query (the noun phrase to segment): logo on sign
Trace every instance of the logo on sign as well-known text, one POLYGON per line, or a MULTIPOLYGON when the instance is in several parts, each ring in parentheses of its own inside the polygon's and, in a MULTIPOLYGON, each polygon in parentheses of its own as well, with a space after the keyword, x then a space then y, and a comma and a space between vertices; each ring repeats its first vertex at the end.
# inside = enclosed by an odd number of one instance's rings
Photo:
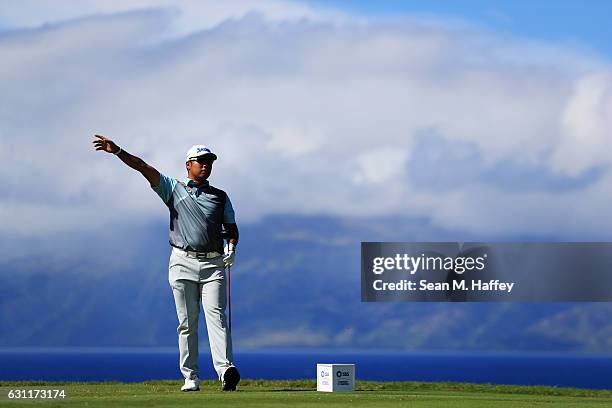
POLYGON ((350 375, 350 373, 345 371, 344 372, 342 371, 338 371, 337 370, 336 375, 338 378, 343 377, 351 376, 350 375))

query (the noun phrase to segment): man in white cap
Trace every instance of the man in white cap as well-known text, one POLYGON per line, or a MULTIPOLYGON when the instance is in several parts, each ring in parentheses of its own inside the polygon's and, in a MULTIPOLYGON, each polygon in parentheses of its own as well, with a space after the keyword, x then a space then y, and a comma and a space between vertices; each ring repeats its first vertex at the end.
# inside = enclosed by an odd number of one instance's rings
POLYGON ((233 209, 229 198, 225 192, 210 185, 207 179, 211 174, 213 163, 218 157, 205 145, 195 145, 188 150, 186 158, 187 177, 182 181, 168 177, 146 163, 141 159, 126 152, 109 139, 95 134, 97 139, 92 142, 97 150, 114 154, 128 166, 140 172, 149 182, 154 191, 159 195, 170 210, 170 228, 169 239, 172 249, 169 265, 169 281, 173 292, 179 324, 177 331, 179 339, 180 369, 185 379, 182 391, 199 391, 198 344, 198 323, 201 301, 203 305, 213 363, 224 391, 234 391, 241 377, 233 363, 231 333, 226 320, 226 279, 225 268, 232 265, 238 240, 238 230, 233 209), (225 246, 221 230, 228 242, 225 246))

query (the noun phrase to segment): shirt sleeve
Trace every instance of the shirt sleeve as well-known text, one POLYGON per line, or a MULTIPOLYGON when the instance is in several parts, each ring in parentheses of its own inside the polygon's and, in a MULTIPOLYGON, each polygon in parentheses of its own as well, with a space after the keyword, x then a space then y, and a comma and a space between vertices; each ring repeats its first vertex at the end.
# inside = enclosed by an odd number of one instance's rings
POLYGON ((173 190, 176 185, 177 180, 160 173, 160 185, 151 188, 160 196, 164 203, 168 203, 172 195, 173 190))
POLYGON ((223 223, 232 224, 236 223, 235 218, 235 213, 233 207, 229 198, 226 193, 226 198, 223 217, 223 223))

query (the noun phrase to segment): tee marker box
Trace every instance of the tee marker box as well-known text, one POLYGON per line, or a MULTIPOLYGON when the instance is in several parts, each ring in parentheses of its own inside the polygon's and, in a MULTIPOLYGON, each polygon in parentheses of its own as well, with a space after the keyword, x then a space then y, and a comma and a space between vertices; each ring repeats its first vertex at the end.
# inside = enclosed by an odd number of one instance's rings
POLYGON ((326 392, 350 392, 354 391, 355 381, 355 364, 317 364, 317 391, 326 392))

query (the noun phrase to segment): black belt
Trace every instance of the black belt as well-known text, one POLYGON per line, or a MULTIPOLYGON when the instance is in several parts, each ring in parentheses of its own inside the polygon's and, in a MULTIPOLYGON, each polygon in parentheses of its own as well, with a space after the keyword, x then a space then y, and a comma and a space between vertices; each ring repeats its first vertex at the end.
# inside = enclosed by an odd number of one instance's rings
POLYGON ((185 255, 189 257, 198 258, 207 258, 205 259, 215 258, 221 256, 221 253, 220 253, 216 251, 209 252, 199 251, 193 251, 180 248, 173 246, 173 248, 181 252, 185 255))

